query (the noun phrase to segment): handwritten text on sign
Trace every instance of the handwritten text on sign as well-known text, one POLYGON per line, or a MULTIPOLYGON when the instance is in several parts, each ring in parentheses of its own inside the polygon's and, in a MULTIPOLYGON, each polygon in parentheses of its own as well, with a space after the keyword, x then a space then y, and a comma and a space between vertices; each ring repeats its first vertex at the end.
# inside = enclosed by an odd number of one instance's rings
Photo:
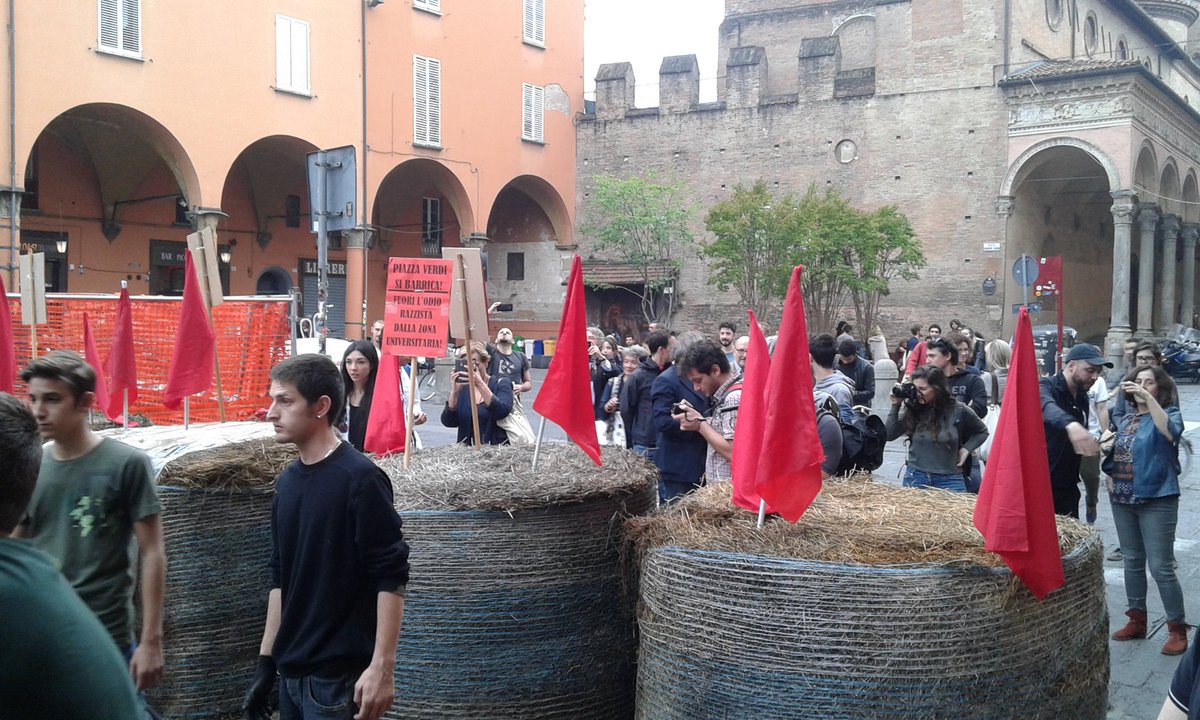
POLYGON ((453 276, 451 261, 437 259, 391 258, 389 262, 382 348, 383 353, 404 356, 431 356, 444 354, 446 350, 450 310, 450 294, 453 276))

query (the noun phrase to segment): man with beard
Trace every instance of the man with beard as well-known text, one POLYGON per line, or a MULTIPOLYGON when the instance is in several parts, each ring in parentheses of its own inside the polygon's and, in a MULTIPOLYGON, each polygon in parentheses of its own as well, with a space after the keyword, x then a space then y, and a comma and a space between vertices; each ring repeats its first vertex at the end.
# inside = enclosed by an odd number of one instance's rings
POLYGON ((736 325, 731 321, 727 321, 720 322, 718 333, 719 344, 735 374, 740 372, 740 364, 737 360, 734 344, 736 335, 736 325))
POLYGON ((1113 368, 1094 345, 1082 343, 1073 347, 1066 358, 1066 364, 1062 372, 1042 379, 1040 383, 1041 400, 1055 514, 1079 518, 1078 507, 1081 494, 1078 487, 1081 456, 1097 455, 1101 451, 1097 441, 1088 430, 1088 392, 1103 368, 1113 368))

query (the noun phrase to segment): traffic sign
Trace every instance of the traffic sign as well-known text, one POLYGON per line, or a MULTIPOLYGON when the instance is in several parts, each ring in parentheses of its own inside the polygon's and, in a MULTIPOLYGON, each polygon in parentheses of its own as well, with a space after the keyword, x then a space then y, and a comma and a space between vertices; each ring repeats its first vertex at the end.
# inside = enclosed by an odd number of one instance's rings
POLYGON ((1016 283, 1022 287, 1029 287, 1033 286, 1037 279, 1039 274, 1039 264, 1036 258, 1024 254, 1015 261, 1012 270, 1012 275, 1016 283))

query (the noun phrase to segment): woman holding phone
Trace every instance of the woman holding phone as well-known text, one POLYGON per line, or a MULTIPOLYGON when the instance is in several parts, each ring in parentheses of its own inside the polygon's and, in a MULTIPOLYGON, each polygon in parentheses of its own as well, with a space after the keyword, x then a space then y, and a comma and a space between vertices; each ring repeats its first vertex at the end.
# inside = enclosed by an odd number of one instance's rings
POLYGON ((1180 495, 1178 454, 1183 425, 1174 382, 1161 367, 1141 365, 1130 372, 1119 387, 1132 411, 1121 417, 1110 458, 1105 460, 1104 468, 1110 477, 1109 492, 1113 516, 1123 557, 1128 623, 1112 636, 1117 640, 1144 639, 1147 633, 1147 566, 1156 583, 1166 613, 1169 635, 1161 651, 1165 655, 1179 655, 1186 651, 1188 644, 1183 592, 1176 574, 1174 549, 1180 495))
POLYGON ((471 384, 474 388, 481 442, 485 444, 498 445, 508 443, 507 433, 496 423, 512 411, 514 399, 512 382, 507 378, 488 375, 490 356, 485 345, 480 342, 472 342, 466 363, 456 367, 452 377, 454 385, 447 404, 440 415, 443 426, 458 428, 457 443, 474 444, 474 434, 470 403, 471 384))

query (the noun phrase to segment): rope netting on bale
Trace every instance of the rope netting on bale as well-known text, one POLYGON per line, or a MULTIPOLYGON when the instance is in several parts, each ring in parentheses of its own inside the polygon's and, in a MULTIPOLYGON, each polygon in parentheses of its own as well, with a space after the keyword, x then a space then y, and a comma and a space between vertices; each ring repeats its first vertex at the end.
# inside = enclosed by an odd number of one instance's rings
POLYGON ((113 436, 146 449, 159 473, 157 480, 168 561, 167 588, 164 604, 164 674, 160 685, 147 693, 151 705, 168 719, 230 717, 238 713, 258 655, 269 590, 270 512, 276 476, 297 456, 294 446, 277 444, 271 436, 271 425, 263 423, 194 424, 184 437, 182 427, 175 428, 180 446, 209 447, 184 453, 163 440, 164 427, 147 429, 156 436, 150 443, 136 442, 139 429, 113 436), (259 438, 229 442, 236 436, 259 438))
POLYGON ((974 718, 1105 718, 1109 661, 1101 544, 1097 535, 1075 521, 1058 520, 1066 584, 1038 603, 994 554, 986 552, 970 521, 974 496, 898 488, 853 478, 829 483, 796 526, 775 518, 757 531, 754 514, 731 505, 729 486, 706 488, 659 515, 626 522, 640 566, 638 718, 974 718))
POLYGON ((529 446, 474 449, 458 446, 422 452, 407 472, 396 458, 379 461, 392 479, 413 561, 395 673, 396 701, 388 718, 614 719, 632 717, 635 642, 631 595, 624 580, 622 521, 630 516, 645 513, 654 506, 657 472, 644 459, 623 450, 604 449, 604 467, 596 467, 578 448, 564 445, 543 446, 537 472, 531 471, 532 450, 529 446))
MULTIPOLYGON (((213 310, 214 330, 228 420, 245 420, 270 404, 267 398, 269 368, 289 355, 289 303, 286 298, 229 298, 213 310)), ((129 411, 149 418, 156 425, 183 424, 183 410, 170 411, 162 403, 181 305, 181 297, 136 296, 131 298, 139 397, 129 411)), ((42 354, 59 348, 84 353, 83 314, 87 312, 100 356, 107 359, 115 327, 117 295, 56 295, 47 295, 47 323, 37 326, 38 353, 42 354)), ((8 294, 18 365, 23 368, 31 358, 31 327, 21 324, 20 295, 8 294)), ((215 421, 219 417, 215 380, 209 392, 191 396, 190 415, 192 422, 215 421)), ((18 396, 25 390, 18 379, 18 396)))

